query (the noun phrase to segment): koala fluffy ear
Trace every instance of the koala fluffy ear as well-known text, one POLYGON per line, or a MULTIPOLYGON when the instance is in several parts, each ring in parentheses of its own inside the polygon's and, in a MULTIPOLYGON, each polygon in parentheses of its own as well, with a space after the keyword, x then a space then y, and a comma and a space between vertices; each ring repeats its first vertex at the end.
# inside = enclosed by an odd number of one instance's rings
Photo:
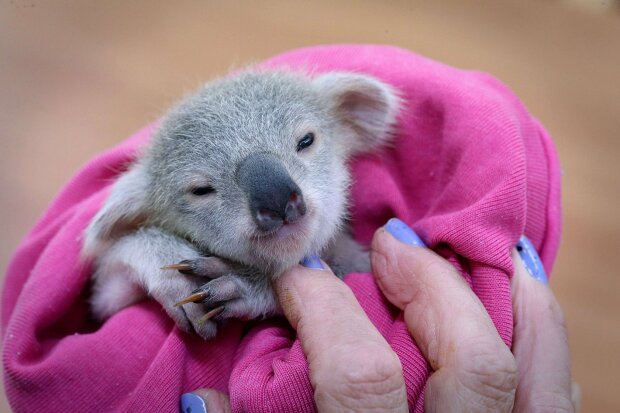
POLYGON ((112 189, 110 195, 84 232, 84 241, 81 255, 85 258, 92 258, 98 256, 109 246, 114 239, 136 228, 145 221, 147 214, 147 196, 148 186, 150 181, 144 165, 135 164, 117 180, 112 189))
POLYGON ((379 147, 388 141, 393 126, 401 105, 401 101, 391 86, 371 76, 352 73, 341 73, 335 72, 319 76, 312 81, 327 102, 327 104, 347 131, 344 144, 346 152, 351 155, 371 151, 379 147))

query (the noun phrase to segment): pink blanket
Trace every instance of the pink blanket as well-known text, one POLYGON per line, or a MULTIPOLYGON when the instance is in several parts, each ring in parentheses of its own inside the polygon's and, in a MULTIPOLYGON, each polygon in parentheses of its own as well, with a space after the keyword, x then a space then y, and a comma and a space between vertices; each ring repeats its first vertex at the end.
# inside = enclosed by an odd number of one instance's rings
MULTIPOLYGON (((207 342, 179 331, 158 304, 149 300, 123 310, 100 326, 88 319, 89 268, 79 262, 82 232, 109 192, 112 181, 134 157, 138 148, 148 140, 153 128, 147 127, 116 147, 89 162, 64 189, 18 249, 8 269, 2 301, 3 355, 6 389, 10 403, 17 412, 42 409, 48 412, 95 411, 178 411, 179 395, 201 387, 213 387, 230 393, 233 412, 298 412, 315 410, 305 359, 295 333, 282 318, 250 323, 230 322, 215 341, 207 342)), ((431 247, 454 263, 484 304, 505 343, 511 345, 513 325, 509 280, 512 269, 509 250, 524 232, 535 245, 549 274, 557 251, 560 231, 560 189, 558 161, 552 143, 542 127, 505 86, 486 74, 455 69, 400 49, 381 46, 342 45, 307 48, 283 54, 263 63, 267 67, 301 68, 316 73, 338 70, 368 73, 388 82, 401 92, 407 106, 399 118, 396 145, 381 155, 356 159, 352 164, 355 180, 352 197, 355 237, 368 244, 375 229, 395 215, 411 225, 431 247)), ((370 318, 398 354, 403 365, 410 409, 420 413, 423 409, 423 392, 430 368, 408 334, 401 313, 384 301, 370 274, 350 274, 346 280, 370 318)))

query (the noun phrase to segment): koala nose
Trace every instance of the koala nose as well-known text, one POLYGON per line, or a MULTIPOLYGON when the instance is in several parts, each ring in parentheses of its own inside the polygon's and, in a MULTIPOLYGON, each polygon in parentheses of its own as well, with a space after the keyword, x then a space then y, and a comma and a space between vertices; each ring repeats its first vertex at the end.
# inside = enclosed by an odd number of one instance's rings
POLYGON ((237 182, 248 198, 250 210, 255 222, 261 231, 269 231, 277 228, 283 224, 295 222, 306 213, 306 207, 301 190, 291 178, 279 159, 273 155, 261 153, 251 155, 242 161, 236 173, 237 182))
POLYGON ((306 213, 306 206, 302 194, 297 192, 293 192, 290 196, 285 206, 285 214, 284 218, 285 222, 294 222, 306 213))
POLYGON ((285 223, 290 223, 294 222, 304 215, 306 210, 302 195, 296 192, 292 192, 289 197, 288 201, 279 203, 272 209, 259 207, 254 212, 256 222, 259 228, 264 231, 269 231, 274 229, 285 223), (284 204, 283 209, 281 206, 284 204))

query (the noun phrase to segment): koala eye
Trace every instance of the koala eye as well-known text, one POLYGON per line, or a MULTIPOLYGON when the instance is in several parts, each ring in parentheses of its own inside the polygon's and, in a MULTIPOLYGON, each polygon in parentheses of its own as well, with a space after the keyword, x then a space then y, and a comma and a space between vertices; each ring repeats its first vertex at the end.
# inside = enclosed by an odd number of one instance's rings
POLYGON ((210 194, 215 192, 214 188, 210 186, 204 186, 200 187, 192 188, 191 193, 196 196, 202 196, 210 194))
POLYGON ((297 152, 299 152, 304 149, 312 145, 314 141, 314 134, 310 132, 310 133, 305 134, 303 138, 298 141, 297 148, 297 152))

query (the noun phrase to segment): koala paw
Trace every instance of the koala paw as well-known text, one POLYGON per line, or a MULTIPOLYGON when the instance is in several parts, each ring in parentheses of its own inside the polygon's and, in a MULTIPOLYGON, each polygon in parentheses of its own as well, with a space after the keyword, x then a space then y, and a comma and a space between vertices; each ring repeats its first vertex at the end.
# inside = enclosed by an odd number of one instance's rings
POLYGON ((216 333, 218 324, 226 319, 233 318, 247 320, 259 318, 279 313, 279 306, 269 280, 263 276, 247 276, 233 273, 234 274, 223 275, 208 282, 195 290, 188 296, 178 301, 175 305, 183 309, 186 313, 197 333, 206 339, 213 337, 216 333), (195 320, 193 314, 197 314, 197 318, 195 320))

